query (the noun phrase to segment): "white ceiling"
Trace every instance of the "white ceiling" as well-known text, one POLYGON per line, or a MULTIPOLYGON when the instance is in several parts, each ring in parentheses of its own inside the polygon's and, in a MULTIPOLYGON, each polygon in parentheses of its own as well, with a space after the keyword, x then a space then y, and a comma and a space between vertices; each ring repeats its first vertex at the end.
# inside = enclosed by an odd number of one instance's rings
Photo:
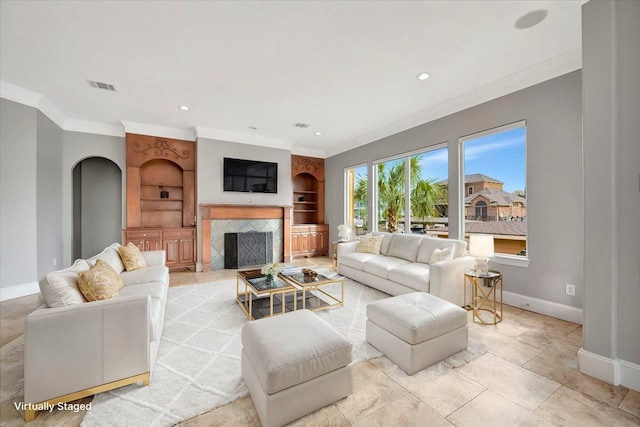
POLYGON ((295 153, 326 157, 581 67, 581 1, 214 1, 2 1, 0 15, 2 97, 10 99, 29 98, 65 129, 123 135, 125 130, 164 133, 167 137, 184 134, 288 148, 295 153), (528 30, 514 30, 514 21, 524 13, 541 8, 549 10, 548 19, 528 30), (114 84, 116 93, 90 88, 87 79, 114 84), (432 78, 418 82, 416 75, 426 70, 432 78), (296 121, 312 125, 306 129, 294 127, 296 121), (182 104, 190 106, 188 113, 177 109, 182 104))

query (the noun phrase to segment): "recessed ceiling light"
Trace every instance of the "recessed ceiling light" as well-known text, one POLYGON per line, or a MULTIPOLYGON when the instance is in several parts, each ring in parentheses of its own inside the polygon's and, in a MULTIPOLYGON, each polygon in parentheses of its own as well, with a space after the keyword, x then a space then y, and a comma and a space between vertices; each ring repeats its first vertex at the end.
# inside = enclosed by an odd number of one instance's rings
POLYGON ((545 9, 539 9, 527 13, 519 18, 515 21, 514 26, 517 29, 527 29, 532 27, 542 22, 547 16, 549 12, 545 9))
POLYGON ((183 111, 188 111, 189 109, 189 107, 185 105, 181 105, 180 104, 179 109, 183 111))
POLYGON ((322 132, 318 131, 316 132, 315 133, 316 136, 321 136, 322 134, 322 132))
POLYGON ((418 74, 417 77, 418 80, 427 80, 430 76, 430 74, 426 72, 425 72, 418 74))
POLYGON ((247 127, 251 130, 257 130, 257 127, 251 126, 247 127))

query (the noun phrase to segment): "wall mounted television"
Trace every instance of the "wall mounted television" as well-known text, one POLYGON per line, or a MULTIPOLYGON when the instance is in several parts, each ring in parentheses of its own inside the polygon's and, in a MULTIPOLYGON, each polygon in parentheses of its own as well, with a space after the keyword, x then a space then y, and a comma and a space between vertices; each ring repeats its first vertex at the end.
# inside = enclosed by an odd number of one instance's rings
POLYGON ((224 157, 224 191, 266 193, 277 193, 278 163, 241 159, 228 158, 224 157))

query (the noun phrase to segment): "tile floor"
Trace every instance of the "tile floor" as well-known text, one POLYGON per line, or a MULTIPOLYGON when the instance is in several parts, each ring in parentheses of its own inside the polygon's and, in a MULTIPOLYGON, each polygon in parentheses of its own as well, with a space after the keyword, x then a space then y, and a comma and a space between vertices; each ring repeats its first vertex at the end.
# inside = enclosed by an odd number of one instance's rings
MULTIPOLYGON (((354 365, 354 394, 311 414, 291 424, 298 427, 313 425, 332 426, 517 426, 640 426, 640 393, 620 386, 613 386, 579 373, 577 369, 577 352, 581 345, 582 326, 505 305, 504 321, 496 325, 478 325, 469 321, 469 337, 484 344, 487 352, 468 363, 452 368, 440 364, 408 377, 385 356, 354 365)), ((245 397, 210 412, 184 422, 180 426, 260 426, 250 397, 245 397)), ((23 334, 23 318, 39 304, 35 295, 0 303, 0 341, 1 347, 23 334)), ((235 270, 221 270, 210 273, 171 273, 171 287, 235 277, 235 270)), ((54 413, 40 415, 29 426, 79 425, 84 414, 54 413)), ((0 425, 23 425, 10 401, 0 404, 0 425)), ((295 261, 300 265, 330 265, 327 257, 295 261)))

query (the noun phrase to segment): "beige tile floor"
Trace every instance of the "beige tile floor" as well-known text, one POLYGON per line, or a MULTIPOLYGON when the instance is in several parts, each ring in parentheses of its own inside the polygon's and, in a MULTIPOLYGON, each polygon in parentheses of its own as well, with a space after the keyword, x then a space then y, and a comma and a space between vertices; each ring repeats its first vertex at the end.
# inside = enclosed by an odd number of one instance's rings
MULTIPOLYGON (((294 422, 291 426, 485 426, 640 426, 640 393, 620 386, 613 386, 577 372, 577 353, 582 341, 582 326, 505 305, 504 321, 494 326, 470 323, 469 337, 485 345, 486 353, 454 369, 440 364, 411 376, 405 374, 387 358, 382 357, 354 365, 354 394, 294 422)), ((182 423, 181 426, 260 426, 259 420, 249 396, 182 423)), ((38 304, 37 296, 29 296, 0 303, 0 341, 1 347, 23 334, 23 320, 38 304)), ((208 273, 171 273, 171 287, 235 277, 235 270, 224 270, 208 273)), ((84 414, 55 412, 40 415, 29 426, 79 425, 84 414)), ((0 424, 10 426, 22 424, 11 402, 3 402, 0 406, 0 424)), ((295 261, 300 265, 331 265, 327 257, 295 261)))

